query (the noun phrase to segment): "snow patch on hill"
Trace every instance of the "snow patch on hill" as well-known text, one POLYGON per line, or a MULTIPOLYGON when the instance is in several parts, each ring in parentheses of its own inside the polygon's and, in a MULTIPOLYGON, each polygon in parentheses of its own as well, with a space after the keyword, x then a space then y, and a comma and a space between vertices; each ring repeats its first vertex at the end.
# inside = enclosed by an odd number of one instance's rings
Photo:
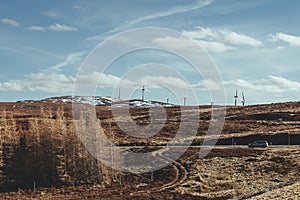
POLYGON ((53 103, 75 103, 86 104, 95 106, 99 106, 103 105, 117 107, 168 107, 175 106, 172 104, 155 101, 143 101, 138 99, 128 100, 120 100, 116 98, 110 97, 90 96, 63 96, 61 97, 56 97, 48 98, 41 101, 45 101, 53 103))

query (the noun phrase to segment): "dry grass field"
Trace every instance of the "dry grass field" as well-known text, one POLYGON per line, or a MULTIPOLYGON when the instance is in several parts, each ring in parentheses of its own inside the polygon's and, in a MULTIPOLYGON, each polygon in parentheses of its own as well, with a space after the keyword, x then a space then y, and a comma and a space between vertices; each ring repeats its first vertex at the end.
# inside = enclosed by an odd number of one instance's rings
MULTIPOLYGON (((208 147, 200 146, 206 134, 211 116, 210 106, 203 106, 199 108, 200 112, 199 126, 192 146, 178 159, 168 166, 153 173, 133 174, 114 170, 104 165, 90 155, 78 137, 75 126, 78 121, 72 117, 72 104, 66 103, 33 102, 29 103, 22 102, 18 103, 0 103, 1 152, 0 165, 0 199, 248 199, 299 199, 300 167, 300 103, 296 102, 238 107, 228 107, 224 128, 217 146, 205 158, 199 158, 199 149, 208 147), (248 148, 245 144, 258 139, 264 139, 272 143, 267 149, 254 148, 248 148)), ((96 106, 97 122, 115 145, 127 147, 129 151, 144 152, 153 152, 160 160, 170 160, 172 156, 169 152, 160 151, 159 154, 155 151, 168 143, 176 134, 180 123, 188 125, 189 121, 181 121, 183 115, 188 118, 193 118, 187 111, 196 107, 186 107, 182 114, 179 107, 167 107, 167 121, 158 118, 158 125, 163 125, 162 129, 155 135, 149 138, 135 138, 123 132, 117 125, 108 106, 96 106)), ((149 121, 149 108, 130 108, 131 118, 141 125, 147 125, 149 121)), ((131 161, 129 157, 123 158, 120 162, 131 161)), ((175 154, 180 147, 171 150, 175 154)))

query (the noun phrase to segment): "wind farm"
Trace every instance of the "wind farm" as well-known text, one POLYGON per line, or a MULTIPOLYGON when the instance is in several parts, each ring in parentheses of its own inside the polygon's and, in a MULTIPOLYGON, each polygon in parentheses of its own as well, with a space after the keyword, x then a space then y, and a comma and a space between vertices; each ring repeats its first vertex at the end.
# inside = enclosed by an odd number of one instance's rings
POLYGON ((299 29, 300 1, 282 1, 260 0, 249 1, 227 0, 175 0, 165 1, 153 0, 109 1, 57 0, 47 1, 28 0, 24 1, 0 1, 0 63, 1 67, 0 82, 0 200, 193 200, 265 200, 300 199, 300 84, 299 73, 300 33, 299 29))

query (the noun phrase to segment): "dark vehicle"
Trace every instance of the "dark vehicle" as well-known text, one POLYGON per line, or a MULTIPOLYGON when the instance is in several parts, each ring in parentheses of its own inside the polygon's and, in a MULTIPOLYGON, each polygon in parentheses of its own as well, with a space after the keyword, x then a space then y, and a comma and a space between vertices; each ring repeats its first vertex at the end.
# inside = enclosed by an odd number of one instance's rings
POLYGON ((264 148, 268 147, 268 142, 266 141, 255 141, 253 142, 248 144, 248 147, 252 148, 256 147, 260 147, 264 148))

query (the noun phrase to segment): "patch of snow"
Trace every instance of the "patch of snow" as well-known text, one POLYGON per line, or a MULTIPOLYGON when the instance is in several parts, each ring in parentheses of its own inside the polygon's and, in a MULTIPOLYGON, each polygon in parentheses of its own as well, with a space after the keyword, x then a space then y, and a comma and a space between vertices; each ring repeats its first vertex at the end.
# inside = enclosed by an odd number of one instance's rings
POLYGON ((95 106, 104 105, 110 105, 113 107, 169 107, 173 106, 172 104, 168 104, 159 102, 147 101, 142 101, 138 99, 130 100, 120 100, 116 98, 105 96, 107 97, 93 96, 66 96, 62 97, 55 97, 46 99, 47 101, 51 101, 53 103, 59 102, 66 103, 73 103, 86 104, 95 106))

